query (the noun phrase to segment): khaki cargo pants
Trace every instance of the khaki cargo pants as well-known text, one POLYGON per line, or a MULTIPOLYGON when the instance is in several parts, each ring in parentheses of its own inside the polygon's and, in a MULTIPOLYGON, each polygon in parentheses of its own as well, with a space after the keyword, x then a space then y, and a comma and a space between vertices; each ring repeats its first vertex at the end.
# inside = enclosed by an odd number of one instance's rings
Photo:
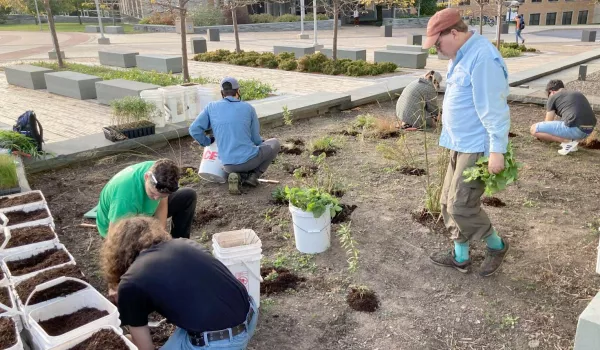
POLYGON ((484 239, 493 233, 493 229, 491 223, 487 214, 481 208, 481 198, 485 189, 484 183, 480 181, 464 182, 464 178, 462 174, 464 170, 475 165, 476 162, 484 153, 463 153, 452 151, 450 153, 450 161, 445 178, 440 201, 444 221, 447 228, 451 234, 451 238, 456 241, 462 243, 471 240, 479 240, 484 239))

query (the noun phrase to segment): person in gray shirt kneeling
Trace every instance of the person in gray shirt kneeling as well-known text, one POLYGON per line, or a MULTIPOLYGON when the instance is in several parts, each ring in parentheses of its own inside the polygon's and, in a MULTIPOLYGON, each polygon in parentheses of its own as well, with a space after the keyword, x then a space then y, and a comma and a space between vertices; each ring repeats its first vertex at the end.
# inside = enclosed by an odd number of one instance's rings
POLYGON ((586 97, 581 92, 565 90, 564 83, 560 80, 551 80, 546 87, 546 91, 548 98, 545 121, 537 123, 532 125, 530 131, 533 136, 544 141, 560 142, 562 148, 557 152, 563 156, 578 150, 577 147, 580 141, 588 137, 592 132, 596 126, 597 120, 590 104, 586 97))

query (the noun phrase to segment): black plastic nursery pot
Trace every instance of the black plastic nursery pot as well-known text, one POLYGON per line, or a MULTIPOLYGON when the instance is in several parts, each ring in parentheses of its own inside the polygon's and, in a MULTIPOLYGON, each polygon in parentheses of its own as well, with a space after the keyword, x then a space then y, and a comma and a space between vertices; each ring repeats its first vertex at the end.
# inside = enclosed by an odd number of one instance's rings
POLYGON ((110 141, 114 142, 146 136, 153 135, 155 134, 155 124, 147 121, 133 123, 120 125, 103 127, 103 131, 106 139, 110 141))

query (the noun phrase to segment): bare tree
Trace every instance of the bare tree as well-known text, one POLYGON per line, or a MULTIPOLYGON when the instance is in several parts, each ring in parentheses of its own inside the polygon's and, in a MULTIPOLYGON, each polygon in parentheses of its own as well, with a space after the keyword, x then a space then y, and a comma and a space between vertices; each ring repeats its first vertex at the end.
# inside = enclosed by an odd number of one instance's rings
MULTIPOLYGON (((320 4, 325 10, 327 14, 333 16, 334 23, 333 26, 332 58, 332 59, 337 61, 337 53, 338 31, 338 24, 340 15, 345 16, 350 16, 358 6, 360 4, 360 0, 321 0, 320 4)), ((319 1, 315 0, 313 1, 319 6, 319 1)))
POLYGON ((479 15, 480 19, 479 24, 479 31, 480 35, 483 35, 483 13, 484 7, 490 4, 490 0, 475 0, 479 8, 479 15))
POLYGON ((237 14, 237 9, 245 7, 256 4, 260 2, 259 0, 223 0, 222 8, 226 10, 231 12, 232 19, 232 23, 236 47, 236 52, 239 53, 241 52, 239 37, 239 32, 237 14))
POLYGON ((48 19, 48 23, 56 54, 57 55, 58 65, 60 68, 64 68, 64 64, 60 49, 56 31, 55 24, 50 4, 50 0, 44 0, 44 4, 48 19))
POLYGON ((182 60, 182 64, 183 72, 182 72, 184 83, 186 83, 190 81, 189 69, 188 64, 187 42, 186 21, 188 9, 187 8, 188 2, 191 0, 157 0, 155 4, 172 13, 176 11, 178 12, 180 20, 180 31, 182 60))

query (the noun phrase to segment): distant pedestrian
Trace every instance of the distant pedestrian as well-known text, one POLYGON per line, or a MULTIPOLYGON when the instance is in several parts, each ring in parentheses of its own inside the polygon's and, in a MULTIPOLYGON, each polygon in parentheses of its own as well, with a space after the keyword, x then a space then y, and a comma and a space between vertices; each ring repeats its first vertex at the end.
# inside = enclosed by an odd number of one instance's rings
POLYGON ((521 33, 525 26, 523 17, 522 15, 518 15, 515 17, 516 23, 516 41, 517 45, 519 42, 519 38, 522 40, 522 44, 524 44, 525 40, 524 39, 521 35, 521 33))
POLYGON ((359 26, 359 19, 360 15, 357 7, 354 11, 353 16, 354 20, 354 24, 355 26, 359 26))

